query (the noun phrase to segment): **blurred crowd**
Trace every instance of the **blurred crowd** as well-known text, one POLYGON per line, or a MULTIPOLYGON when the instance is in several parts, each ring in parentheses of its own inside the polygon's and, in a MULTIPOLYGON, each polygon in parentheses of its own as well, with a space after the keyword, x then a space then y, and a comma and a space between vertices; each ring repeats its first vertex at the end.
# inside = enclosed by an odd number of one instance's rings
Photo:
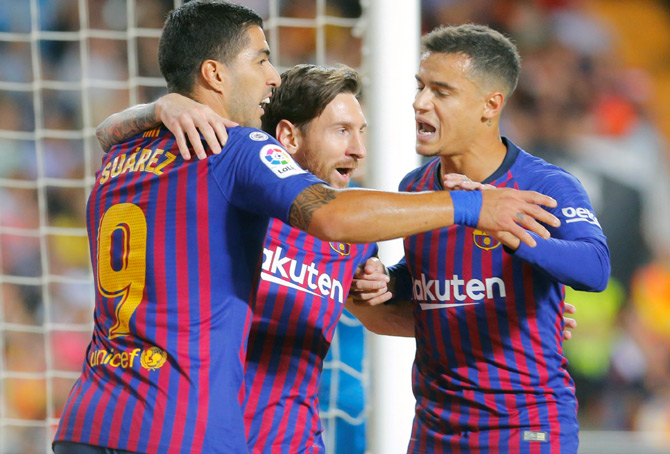
MULTIPOLYGON (((515 41, 523 56, 522 78, 503 115, 503 131, 525 149, 574 173, 588 190, 611 249, 612 280, 602 295, 568 291, 567 299, 578 307, 578 328, 565 347, 580 402, 580 422, 583 429, 652 431, 660 434, 658 443, 670 443, 670 174, 668 145, 670 113, 661 101, 670 91, 670 2, 656 0, 422 0, 422 28, 425 33, 440 24, 485 23, 505 33, 515 41), (635 15, 654 19, 641 29, 635 15), (639 43, 660 43, 665 45, 634 46, 631 36, 639 43)), ((107 116, 133 103, 150 101, 164 92, 156 59, 159 30, 175 0, 135 0, 135 10, 129 15, 127 0, 37 0, 38 11, 31 11, 31 1, 0 0, 0 56, 0 243, 0 417, 11 420, 44 421, 53 426, 80 365, 89 336, 93 293, 84 220, 86 196, 102 153, 93 137, 93 128, 107 116), (35 27, 44 32, 70 32, 62 34, 45 33, 44 38, 31 43, 30 32, 35 27), (129 26, 154 31, 150 33, 127 34, 129 26), (78 35, 84 24, 100 33, 78 35), (36 137, 35 128, 48 130, 36 137)), ((280 26, 268 34, 275 64, 281 69, 303 62, 361 64, 362 40, 354 24, 363 12, 358 0, 327 0, 319 11, 316 0, 242 0, 272 22, 272 13, 285 18, 314 19, 318 13, 351 20, 351 25, 280 26), (317 50, 318 33, 326 39, 322 53, 317 50)), ((0 428, 0 453, 44 452, 52 429, 11 424, 0 428)), ((363 360, 356 353, 353 368, 360 371, 363 360)), ((350 412, 354 419, 363 408, 355 407, 350 412)))

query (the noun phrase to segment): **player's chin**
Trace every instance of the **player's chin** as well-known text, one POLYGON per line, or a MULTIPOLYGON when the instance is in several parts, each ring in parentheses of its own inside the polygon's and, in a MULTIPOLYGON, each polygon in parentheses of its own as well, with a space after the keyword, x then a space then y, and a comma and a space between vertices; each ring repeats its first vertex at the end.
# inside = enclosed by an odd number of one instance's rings
POLYGON ((261 119, 264 114, 265 113, 263 109, 259 107, 256 113, 253 117, 252 121, 249 122, 249 126, 254 128, 261 129, 262 125, 262 121, 261 119))
POLYGON ((439 152, 439 148, 433 144, 422 142, 417 141, 416 146, 416 153, 422 156, 431 157, 437 155, 439 152))

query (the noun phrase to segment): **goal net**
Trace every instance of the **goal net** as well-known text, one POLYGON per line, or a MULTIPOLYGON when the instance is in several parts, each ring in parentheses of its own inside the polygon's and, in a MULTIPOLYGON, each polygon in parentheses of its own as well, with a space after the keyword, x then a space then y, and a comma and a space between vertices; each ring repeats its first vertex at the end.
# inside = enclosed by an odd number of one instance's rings
MULTIPOLYGON (((92 328, 93 289, 84 217, 85 205, 102 153, 95 139, 95 126, 107 116, 130 105, 153 100, 165 92, 156 57, 162 23, 168 11, 180 5, 182 0, 0 0, 0 116, 0 373, 0 454, 50 453, 53 435, 71 386, 79 374, 92 328)), ((355 30, 362 12, 358 1, 310 1, 249 0, 241 2, 266 18, 267 35, 273 51, 273 62, 280 72, 297 63, 331 64, 340 61, 356 68, 361 67, 361 40, 355 30)), ((320 397, 328 452, 363 452, 365 445, 364 385, 366 374, 360 323, 345 315, 335 335, 325 369, 320 397)))

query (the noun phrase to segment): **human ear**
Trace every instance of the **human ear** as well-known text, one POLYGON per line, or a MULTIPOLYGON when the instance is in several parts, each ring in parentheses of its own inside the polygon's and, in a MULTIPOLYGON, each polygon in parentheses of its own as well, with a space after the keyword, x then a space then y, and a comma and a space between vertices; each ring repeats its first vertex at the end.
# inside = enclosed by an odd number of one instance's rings
POLYGON ((483 122, 488 122, 493 119, 499 116, 501 112, 504 105, 505 97, 500 91, 488 93, 485 98, 485 102, 482 119, 483 122))
POLYGON ((300 147, 302 139, 302 134, 296 125, 285 119, 283 119, 276 125, 276 138, 280 143, 290 154, 295 155, 300 147))
POLYGON ((208 59, 203 62, 200 68, 200 75, 207 86, 218 93, 225 93, 225 85, 228 77, 227 70, 224 64, 215 60, 208 59))

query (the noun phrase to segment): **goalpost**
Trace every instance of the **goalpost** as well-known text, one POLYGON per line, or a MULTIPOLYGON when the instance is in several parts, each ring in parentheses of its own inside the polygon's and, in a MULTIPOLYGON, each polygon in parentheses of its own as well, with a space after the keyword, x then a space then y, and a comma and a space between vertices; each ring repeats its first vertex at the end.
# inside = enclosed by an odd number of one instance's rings
MULTIPOLYGON (((387 2, 373 0, 369 3, 364 20, 367 25, 365 66, 363 71, 369 83, 366 87, 366 103, 370 126, 368 167, 369 171, 368 186, 372 188, 394 191, 407 172, 419 166, 420 160, 415 151, 415 125, 412 105, 416 84, 415 77, 419 60, 420 16, 420 1, 395 2, 391 8, 387 2)), ((414 398, 411 392, 411 367, 415 350, 414 339, 398 338, 369 334, 368 359, 371 365, 371 385, 368 392, 370 421, 368 451, 372 453, 405 454, 409 440, 414 410, 414 398)), ((394 264, 404 255, 401 239, 380 244, 380 257, 383 262, 390 265, 394 264)))
MULTIPOLYGON (((0 71, 0 220, 0 453, 51 452, 51 442, 64 402, 80 370, 92 328, 93 278, 89 263, 83 208, 102 154, 94 138, 95 126, 107 115, 132 104, 150 101, 163 92, 164 82, 156 67, 141 58, 154 55, 166 11, 182 4, 182 0, 29 0, 3 3, 7 9, 0 18, 0 52, 4 62, 0 71)), ((289 51, 295 37, 290 30, 307 30, 311 44, 303 48, 305 61, 328 65, 342 60, 359 68, 364 76, 364 104, 370 126, 366 186, 393 191, 406 171, 416 166, 411 100, 418 57, 419 1, 362 0, 362 14, 335 14, 332 1, 312 0, 309 14, 297 9, 282 14, 283 0, 236 0, 258 11, 264 18, 275 65, 281 71, 294 64, 289 51)), ((361 325, 346 314, 337 330, 324 372, 331 386, 321 391, 329 396, 322 410, 329 453, 337 451, 338 420, 361 428, 368 422, 367 451, 383 453, 405 452, 414 407, 409 385, 413 341, 371 336, 366 340, 370 351, 350 364, 339 331, 361 325), (338 395, 343 382, 352 380, 359 382, 369 396, 365 409, 352 411, 342 407, 338 395)), ((400 257, 402 245, 381 245, 381 257, 390 264, 400 257)))

